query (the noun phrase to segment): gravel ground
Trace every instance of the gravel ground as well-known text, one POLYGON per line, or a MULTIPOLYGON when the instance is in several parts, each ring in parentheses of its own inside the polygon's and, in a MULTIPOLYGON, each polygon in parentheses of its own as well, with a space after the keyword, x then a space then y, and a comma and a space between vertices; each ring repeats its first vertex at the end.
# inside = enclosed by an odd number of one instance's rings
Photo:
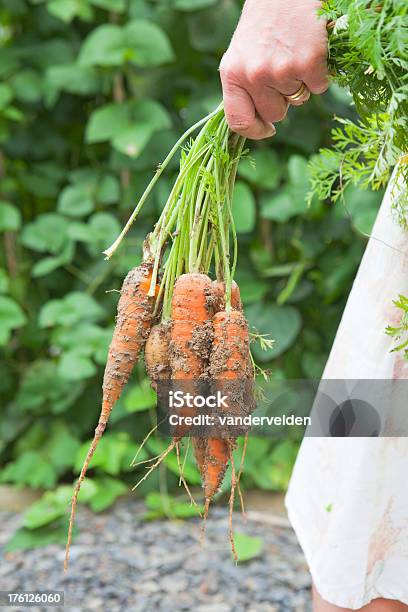
MULTIPOLYGON (((103 514, 93 515, 85 508, 79 507, 77 522, 81 532, 72 546, 70 569, 66 575, 62 574, 63 549, 53 544, 45 548, 3 555, 1 547, 20 524, 20 515, 0 511, 0 590, 60 589, 65 591, 65 609, 76 611, 94 610, 144 612, 158 611, 233 612, 307 612, 311 610, 310 595, 310 580, 304 559, 293 532, 290 528, 269 526, 252 522, 244 523, 238 513, 235 518, 235 530, 244 534, 262 537, 265 544, 259 557, 237 566, 232 562, 229 548, 227 511, 223 508, 213 508, 208 524, 204 546, 200 547, 200 524, 198 520, 141 522, 137 518, 144 512, 141 503, 133 500, 124 500, 117 503, 113 509, 103 514)), ((41 610, 33 607, 25 609, 41 610)))

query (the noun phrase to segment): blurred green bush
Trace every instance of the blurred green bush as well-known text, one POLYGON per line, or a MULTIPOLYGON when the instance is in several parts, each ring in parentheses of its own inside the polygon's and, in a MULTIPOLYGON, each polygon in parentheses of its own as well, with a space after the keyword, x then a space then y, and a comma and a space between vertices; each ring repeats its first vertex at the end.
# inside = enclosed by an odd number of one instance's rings
MULTIPOLYGON (((24 526, 8 545, 13 550, 64 538, 72 480, 78 472, 100 411, 102 373, 114 320, 117 292, 128 269, 139 262, 142 241, 161 209, 177 163, 172 165, 117 256, 107 263, 100 252, 112 242, 158 163, 183 129, 214 108, 221 97, 217 66, 239 16, 240 3, 230 0, 2 0, 0 11, 0 237, 2 244, 0 263, 0 411, 0 481, 50 491, 24 515, 24 526)), ((233 207, 240 236, 240 255, 237 275, 250 324, 277 339, 274 348, 264 351, 253 349, 262 367, 271 368, 275 377, 299 378, 320 376, 365 244, 361 233, 370 231, 380 195, 348 190, 345 207, 314 201, 309 209, 304 203, 308 185, 307 159, 327 142, 333 113, 352 114, 347 93, 333 87, 329 93, 290 113, 273 140, 251 145, 253 160, 242 161, 233 207)), ((110 426, 96 454, 80 500, 96 511, 104 510, 144 472, 129 466, 154 420, 154 399, 141 363, 113 413, 110 426)), ((285 489, 300 438, 295 432, 284 439, 250 440, 243 485, 270 490, 285 489)), ((146 497, 147 517, 189 515, 188 505, 171 496, 178 484, 176 459, 168 457, 166 474, 159 470, 139 489, 146 497), (157 490, 167 493, 158 499, 157 490)), ((151 437, 137 459, 141 461, 157 453, 165 442, 151 437)), ((198 471, 188 459, 184 474, 191 485, 199 485, 198 471)))

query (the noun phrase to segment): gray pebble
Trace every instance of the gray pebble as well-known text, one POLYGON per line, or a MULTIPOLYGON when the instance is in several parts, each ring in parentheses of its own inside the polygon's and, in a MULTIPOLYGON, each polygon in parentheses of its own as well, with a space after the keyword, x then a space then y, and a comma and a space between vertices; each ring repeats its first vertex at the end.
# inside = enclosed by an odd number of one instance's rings
POLYGON ((1 547, 21 522, 21 515, 1 511, 2 536, 0 543, 0 588, 13 590, 44 589, 61 589, 65 591, 66 611, 73 612, 98 610, 144 612, 190 611, 205 612, 311 612, 310 579, 303 555, 291 530, 252 523, 245 524, 238 514, 234 519, 235 529, 241 533, 263 538, 264 544, 263 555, 237 567, 232 561, 228 537, 228 509, 214 506, 208 521, 204 545, 200 546, 200 521, 196 519, 185 521, 161 521, 143 522, 138 519, 144 512, 143 503, 132 499, 120 501, 106 513, 95 515, 82 506, 79 510, 77 523, 80 533, 71 549, 70 566, 67 574, 62 573, 63 547, 54 545, 43 548, 3 555, 1 547))

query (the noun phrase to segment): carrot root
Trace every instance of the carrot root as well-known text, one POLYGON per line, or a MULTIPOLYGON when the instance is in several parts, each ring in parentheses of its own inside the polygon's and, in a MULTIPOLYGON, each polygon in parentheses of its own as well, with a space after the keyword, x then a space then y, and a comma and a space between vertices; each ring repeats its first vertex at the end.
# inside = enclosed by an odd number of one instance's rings
POLYGON ((153 466, 149 467, 147 472, 137 483, 132 489, 132 491, 136 490, 148 477, 162 462, 168 454, 172 451, 175 446, 177 442, 176 440, 173 440, 170 444, 159 456, 159 457, 153 466))
POLYGON ((180 481, 183 485, 190 500, 191 504, 198 508, 198 505, 193 497, 186 481, 184 477, 183 471, 180 458, 180 453, 179 442, 178 440, 175 444, 177 461, 180 475, 180 481))
POLYGON ((232 444, 229 444, 229 457, 231 464, 231 472, 232 476, 231 481, 231 490, 229 502, 229 536, 231 547, 232 554, 236 564, 238 563, 238 556, 236 550, 234 538, 233 527, 233 513, 235 496, 236 480, 235 468, 233 454, 233 449, 232 444))

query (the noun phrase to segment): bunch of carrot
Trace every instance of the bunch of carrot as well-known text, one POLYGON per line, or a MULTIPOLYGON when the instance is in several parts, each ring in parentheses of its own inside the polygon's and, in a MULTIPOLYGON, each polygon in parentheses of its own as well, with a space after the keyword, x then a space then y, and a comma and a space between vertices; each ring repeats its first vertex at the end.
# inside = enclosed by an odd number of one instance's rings
MULTIPOLYGON (((105 253, 110 258, 133 223, 154 185, 183 140, 195 129, 202 126, 198 136, 182 151, 179 174, 157 224, 145 240, 143 264, 129 272, 122 286, 115 329, 109 351, 103 383, 102 409, 94 437, 73 494, 65 561, 67 569, 77 498, 93 454, 106 427, 110 413, 122 392, 143 349, 147 371, 154 389, 165 381, 191 385, 193 393, 198 392, 204 382, 213 394, 230 386, 233 390, 228 410, 234 414, 246 414, 253 408, 252 389, 254 370, 250 352, 248 326, 242 310, 239 288, 233 280, 237 257, 237 245, 231 205, 237 165, 243 153, 244 139, 229 131, 222 108, 218 109, 187 131, 159 167, 119 238, 105 253), (208 275, 212 270, 216 278, 213 282, 208 275), (231 240, 234 254, 230 256, 231 240)), ((203 483, 206 519, 211 500, 219 489, 230 462, 232 481, 230 501, 230 525, 232 520, 235 487, 240 485, 235 471, 233 453, 237 441, 232 433, 224 432, 220 436, 193 438, 194 453, 203 483)), ((179 445, 183 436, 190 432, 179 428, 168 447, 149 469, 142 480, 175 448, 184 485, 191 496, 181 470, 179 445)), ((234 551, 232 532, 230 527, 231 543, 234 551)))

